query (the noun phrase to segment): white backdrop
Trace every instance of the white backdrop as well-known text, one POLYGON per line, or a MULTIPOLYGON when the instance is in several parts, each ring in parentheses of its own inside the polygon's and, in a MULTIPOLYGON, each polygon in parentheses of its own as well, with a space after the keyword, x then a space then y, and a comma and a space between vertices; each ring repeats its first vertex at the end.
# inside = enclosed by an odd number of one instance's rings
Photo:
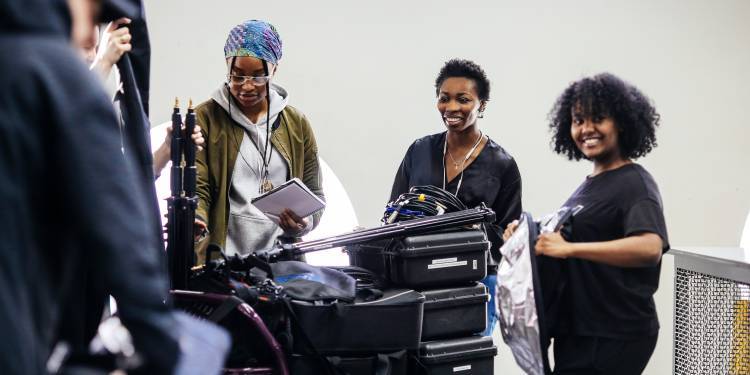
MULTIPOLYGON (((750 140, 746 112, 750 98, 750 0, 693 1, 545 1, 530 3, 504 1, 449 2, 445 1, 242 1, 152 0, 146 2, 152 45, 151 120, 157 124, 168 120, 174 97, 204 101, 220 83, 224 74, 223 45, 228 29, 248 18, 261 18, 276 24, 284 43, 284 54, 276 80, 290 91, 290 102, 307 114, 314 128, 322 155, 346 187, 361 225, 375 226, 390 192, 393 175, 408 145, 417 137, 443 130, 435 105, 433 81, 444 60, 454 57, 471 58, 485 68, 492 83, 491 99, 481 128, 516 157, 524 181, 524 208, 537 215, 549 212, 561 204, 592 168, 586 163, 572 163, 550 151, 546 117, 555 99, 570 81, 607 70, 635 84, 654 100, 663 122, 657 136, 660 146, 642 161, 660 183, 672 245, 736 246, 750 205, 750 140)), ((659 344, 646 374, 671 373, 672 326, 672 258, 666 256, 657 301, 662 327, 659 344)), ((503 351, 497 366, 513 373, 512 359, 503 351)))

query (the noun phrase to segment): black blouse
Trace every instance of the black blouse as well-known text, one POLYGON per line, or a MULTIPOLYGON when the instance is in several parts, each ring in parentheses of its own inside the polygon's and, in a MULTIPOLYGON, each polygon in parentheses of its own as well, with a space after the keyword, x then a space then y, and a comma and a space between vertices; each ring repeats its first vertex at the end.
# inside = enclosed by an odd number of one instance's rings
MULTIPOLYGON (((488 236, 492 244, 491 252, 495 262, 499 260, 499 248, 502 244, 502 232, 508 223, 520 217, 522 211, 521 198, 521 177, 515 161, 504 149, 489 138, 487 143, 474 161, 465 168, 461 185, 457 197, 468 207, 475 207, 483 203, 496 212, 496 221, 488 227, 488 236)), ((443 148, 447 132, 443 132, 418 139, 409 147, 394 179, 390 200, 394 200, 401 194, 407 192, 412 186, 432 185, 438 187, 443 187, 444 170, 443 148)), ((446 184, 446 190, 455 194, 460 178, 460 174, 446 184)))

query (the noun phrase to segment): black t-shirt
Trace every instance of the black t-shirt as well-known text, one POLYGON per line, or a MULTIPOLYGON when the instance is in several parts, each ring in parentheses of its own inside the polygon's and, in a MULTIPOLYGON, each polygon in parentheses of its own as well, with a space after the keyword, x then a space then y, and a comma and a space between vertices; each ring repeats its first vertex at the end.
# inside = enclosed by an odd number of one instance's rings
MULTIPOLYGON (((558 334, 567 334, 625 339, 658 333, 659 326, 653 296, 658 287, 661 263, 654 266, 632 268, 618 267, 580 259, 570 258, 566 262, 568 267, 567 282, 562 304, 562 313, 558 322, 558 334)), ((578 205, 584 206, 572 220, 572 242, 593 242, 608 241, 648 232, 658 234, 663 242, 663 251, 669 250, 669 246, 660 193, 652 176, 640 165, 633 163, 586 179, 565 203, 569 208, 578 205)))
MULTIPOLYGON (((463 178, 457 196, 468 208, 474 208, 483 203, 496 213, 496 221, 488 226, 488 237, 492 244, 492 253, 499 254, 497 250, 502 243, 502 233, 507 224, 521 215, 521 177, 515 161, 504 149, 489 138, 488 141, 475 160, 463 171, 463 178)), ((414 186, 431 185, 442 188, 444 176, 443 151, 446 133, 442 132, 418 139, 408 149, 394 180, 390 199, 394 200, 414 186)), ((458 175, 446 184, 445 190, 455 194, 462 176, 458 175)))

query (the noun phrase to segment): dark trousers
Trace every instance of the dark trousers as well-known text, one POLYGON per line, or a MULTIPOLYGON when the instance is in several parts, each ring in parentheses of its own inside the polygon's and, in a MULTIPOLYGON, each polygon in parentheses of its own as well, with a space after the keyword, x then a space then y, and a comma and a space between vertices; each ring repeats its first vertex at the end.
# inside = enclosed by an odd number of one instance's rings
POLYGON ((642 374, 655 348, 658 336, 656 335, 630 340, 612 339, 599 337, 565 336, 554 339, 554 369, 553 374, 559 375, 568 374, 595 375, 593 374, 630 375, 642 374))

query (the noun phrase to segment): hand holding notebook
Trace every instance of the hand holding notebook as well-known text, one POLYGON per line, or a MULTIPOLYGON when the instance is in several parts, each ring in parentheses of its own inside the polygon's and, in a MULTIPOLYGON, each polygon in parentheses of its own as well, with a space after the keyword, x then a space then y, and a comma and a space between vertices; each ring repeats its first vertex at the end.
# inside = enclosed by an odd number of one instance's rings
POLYGON ((285 209, 289 209, 299 216, 303 218, 313 214, 325 208, 325 202, 313 193, 302 181, 297 178, 292 179, 262 195, 251 200, 251 203, 255 206, 275 223, 279 224, 279 217, 285 209))

